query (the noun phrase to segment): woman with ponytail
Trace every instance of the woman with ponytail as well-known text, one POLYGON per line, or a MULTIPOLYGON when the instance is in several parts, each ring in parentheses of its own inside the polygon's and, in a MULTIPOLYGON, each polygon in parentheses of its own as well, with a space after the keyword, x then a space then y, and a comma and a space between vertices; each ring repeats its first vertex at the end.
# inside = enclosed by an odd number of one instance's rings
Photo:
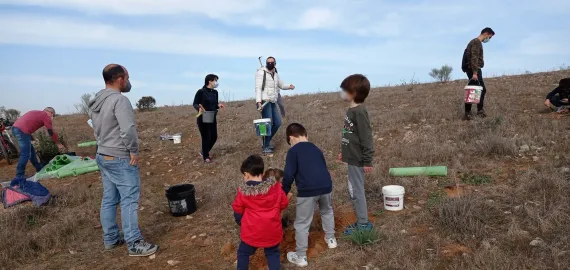
MULTIPOLYGON (((194 99, 193 106, 199 113, 203 113, 205 111, 213 111, 217 112, 220 108, 224 108, 223 104, 219 103, 217 90, 219 77, 214 74, 208 74, 205 78, 204 86, 197 91, 194 99)), ((202 141, 202 145, 200 154, 203 158, 205 163, 211 163, 212 160, 210 152, 217 140, 217 122, 215 114, 213 123, 204 123, 202 115, 197 118, 197 123, 200 133, 202 141)))

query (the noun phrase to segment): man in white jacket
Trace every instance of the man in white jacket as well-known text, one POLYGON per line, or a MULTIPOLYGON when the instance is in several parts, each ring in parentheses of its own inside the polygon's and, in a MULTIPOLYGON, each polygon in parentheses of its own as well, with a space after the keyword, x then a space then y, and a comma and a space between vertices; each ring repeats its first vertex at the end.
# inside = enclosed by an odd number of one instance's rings
POLYGON ((255 87, 257 108, 260 108, 266 101, 267 103, 262 110, 262 118, 271 118, 271 136, 264 138, 262 150, 263 153, 273 153, 274 148, 270 143, 273 137, 277 132, 281 124, 281 118, 278 108, 277 110, 278 104, 277 104, 280 93, 280 89, 285 90, 292 90, 296 87, 293 84, 287 85, 279 78, 279 74, 277 73, 275 68, 276 64, 275 58, 270 56, 266 61, 266 66, 258 70, 256 74, 256 82, 255 87))

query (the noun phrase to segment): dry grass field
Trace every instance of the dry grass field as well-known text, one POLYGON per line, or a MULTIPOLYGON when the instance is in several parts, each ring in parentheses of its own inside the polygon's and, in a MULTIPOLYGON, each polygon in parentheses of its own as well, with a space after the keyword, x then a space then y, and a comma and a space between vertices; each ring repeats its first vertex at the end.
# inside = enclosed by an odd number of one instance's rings
MULTIPOLYGON (((381 241, 369 246, 357 246, 338 235, 340 247, 334 250, 324 250, 318 224, 312 229, 310 269, 391 269, 568 269, 570 265, 570 155, 570 118, 554 114, 543 106, 544 97, 561 78, 570 76, 570 70, 486 79, 488 89, 486 110, 489 117, 468 122, 461 121, 464 80, 440 84, 419 84, 374 89, 366 102, 374 129, 375 149, 374 171, 365 178, 370 215, 382 237, 381 241), (450 171, 448 177, 389 177, 389 167, 446 165, 450 171), (406 187, 405 210, 398 212, 383 212, 381 188, 389 183, 406 187)), ((214 164, 204 165, 198 155, 200 139, 191 107, 163 107, 155 111, 136 114, 141 147, 141 177, 140 226, 145 238, 162 246, 155 259, 127 257, 126 248, 103 253, 102 232, 99 222, 99 207, 102 191, 100 176, 96 173, 76 177, 42 181, 58 199, 51 205, 37 208, 27 204, 0 211, 0 269, 233 269, 235 260, 233 246, 239 244, 239 228, 234 222, 230 205, 241 177, 239 169, 242 160, 250 154, 260 153, 260 139, 254 136, 252 120, 259 117, 251 100, 227 103, 227 108, 219 114, 219 139, 213 151, 216 156, 214 164), (174 218, 169 214, 164 191, 169 185, 192 182, 197 188, 198 211, 189 217, 174 218), (159 139, 163 128, 169 133, 183 132, 182 145, 159 139)), ((286 103, 289 114, 283 125, 297 121, 307 127, 310 139, 323 150, 334 180, 334 204, 338 229, 354 218, 347 192, 346 166, 335 161, 339 149, 345 106, 336 92, 288 97, 286 103)), ((56 129, 65 130, 70 145, 94 139, 84 116, 73 115, 55 118, 56 129)), ((275 138, 277 150, 274 156, 265 156, 266 166, 283 167, 287 149, 282 128, 275 138)), ((16 168, 0 160, 0 179, 12 179, 16 168)), ((294 249, 293 230, 289 226, 282 245, 283 252, 294 249)), ((263 269, 263 258, 255 257, 252 269, 263 269)), ((74 149, 78 154, 92 155, 96 149, 74 149)), ((284 269, 294 268, 284 261, 284 269)), ((295 212, 293 201, 288 211, 295 212)))

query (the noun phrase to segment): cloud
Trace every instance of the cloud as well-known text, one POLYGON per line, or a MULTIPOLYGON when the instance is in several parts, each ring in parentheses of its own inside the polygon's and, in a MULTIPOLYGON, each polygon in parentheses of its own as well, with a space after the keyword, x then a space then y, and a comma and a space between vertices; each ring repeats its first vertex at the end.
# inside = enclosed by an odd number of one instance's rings
POLYGON ((187 71, 182 73, 182 76, 187 78, 200 79, 204 79, 207 74, 215 74, 219 77, 221 81, 223 81, 227 79, 236 80, 248 80, 252 81, 254 77, 255 73, 255 70, 249 73, 243 72, 221 71, 215 71, 209 70, 211 71, 187 71))
POLYGON ((88 13, 106 13, 126 15, 162 15, 185 14, 201 14, 213 18, 221 18, 232 15, 255 12, 265 7, 269 0, 211 0, 205 1, 183 0, 161 0, 159 1, 149 0, 144 1, 138 0, 37 0, 0 0, 0 4, 4 4, 24 6, 34 6, 76 10, 88 13))
POLYGON ((534 56, 555 55, 564 55, 569 56, 570 54, 568 47, 570 44, 570 39, 566 32, 554 32, 550 31, 545 33, 536 33, 528 37, 523 39, 520 43, 518 52, 522 54, 534 56))
POLYGON ((0 43, 58 47, 94 48, 101 49, 122 50, 184 55, 206 55, 226 57, 256 57, 260 55, 280 55, 280 58, 297 59, 336 59, 340 57, 349 56, 351 52, 326 44, 316 44, 292 38, 284 42, 277 42, 274 36, 267 36, 263 38, 225 35, 193 27, 189 27, 185 30, 170 31, 162 29, 136 28, 125 25, 120 27, 96 22, 69 18, 0 13, 0 43))
MULTIPOLYGON (((76 87, 84 89, 92 89, 93 92, 105 87, 103 80, 100 76, 86 77, 88 76, 76 76, 72 77, 62 76, 51 76, 39 74, 0 74, 0 81, 6 85, 12 85, 21 84, 24 82, 29 85, 38 86, 47 86, 45 85, 57 86, 76 87)), ((133 88, 172 91, 180 91, 189 89, 188 85, 148 81, 131 80, 133 88)))

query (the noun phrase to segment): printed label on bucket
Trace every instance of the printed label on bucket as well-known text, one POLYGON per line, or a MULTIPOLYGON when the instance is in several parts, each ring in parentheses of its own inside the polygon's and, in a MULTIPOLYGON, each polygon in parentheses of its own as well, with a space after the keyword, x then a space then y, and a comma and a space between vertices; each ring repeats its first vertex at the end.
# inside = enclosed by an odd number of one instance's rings
POLYGON ((169 201, 169 206, 172 213, 185 213, 188 211, 187 204, 185 199, 181 200, 175 201, 169 201))
POLYGON ((399 207, 400 203, 400 198, 398 197, 390 197, 386 196, 384 197, 385 203, 385 205, 389 207, 399 207))

